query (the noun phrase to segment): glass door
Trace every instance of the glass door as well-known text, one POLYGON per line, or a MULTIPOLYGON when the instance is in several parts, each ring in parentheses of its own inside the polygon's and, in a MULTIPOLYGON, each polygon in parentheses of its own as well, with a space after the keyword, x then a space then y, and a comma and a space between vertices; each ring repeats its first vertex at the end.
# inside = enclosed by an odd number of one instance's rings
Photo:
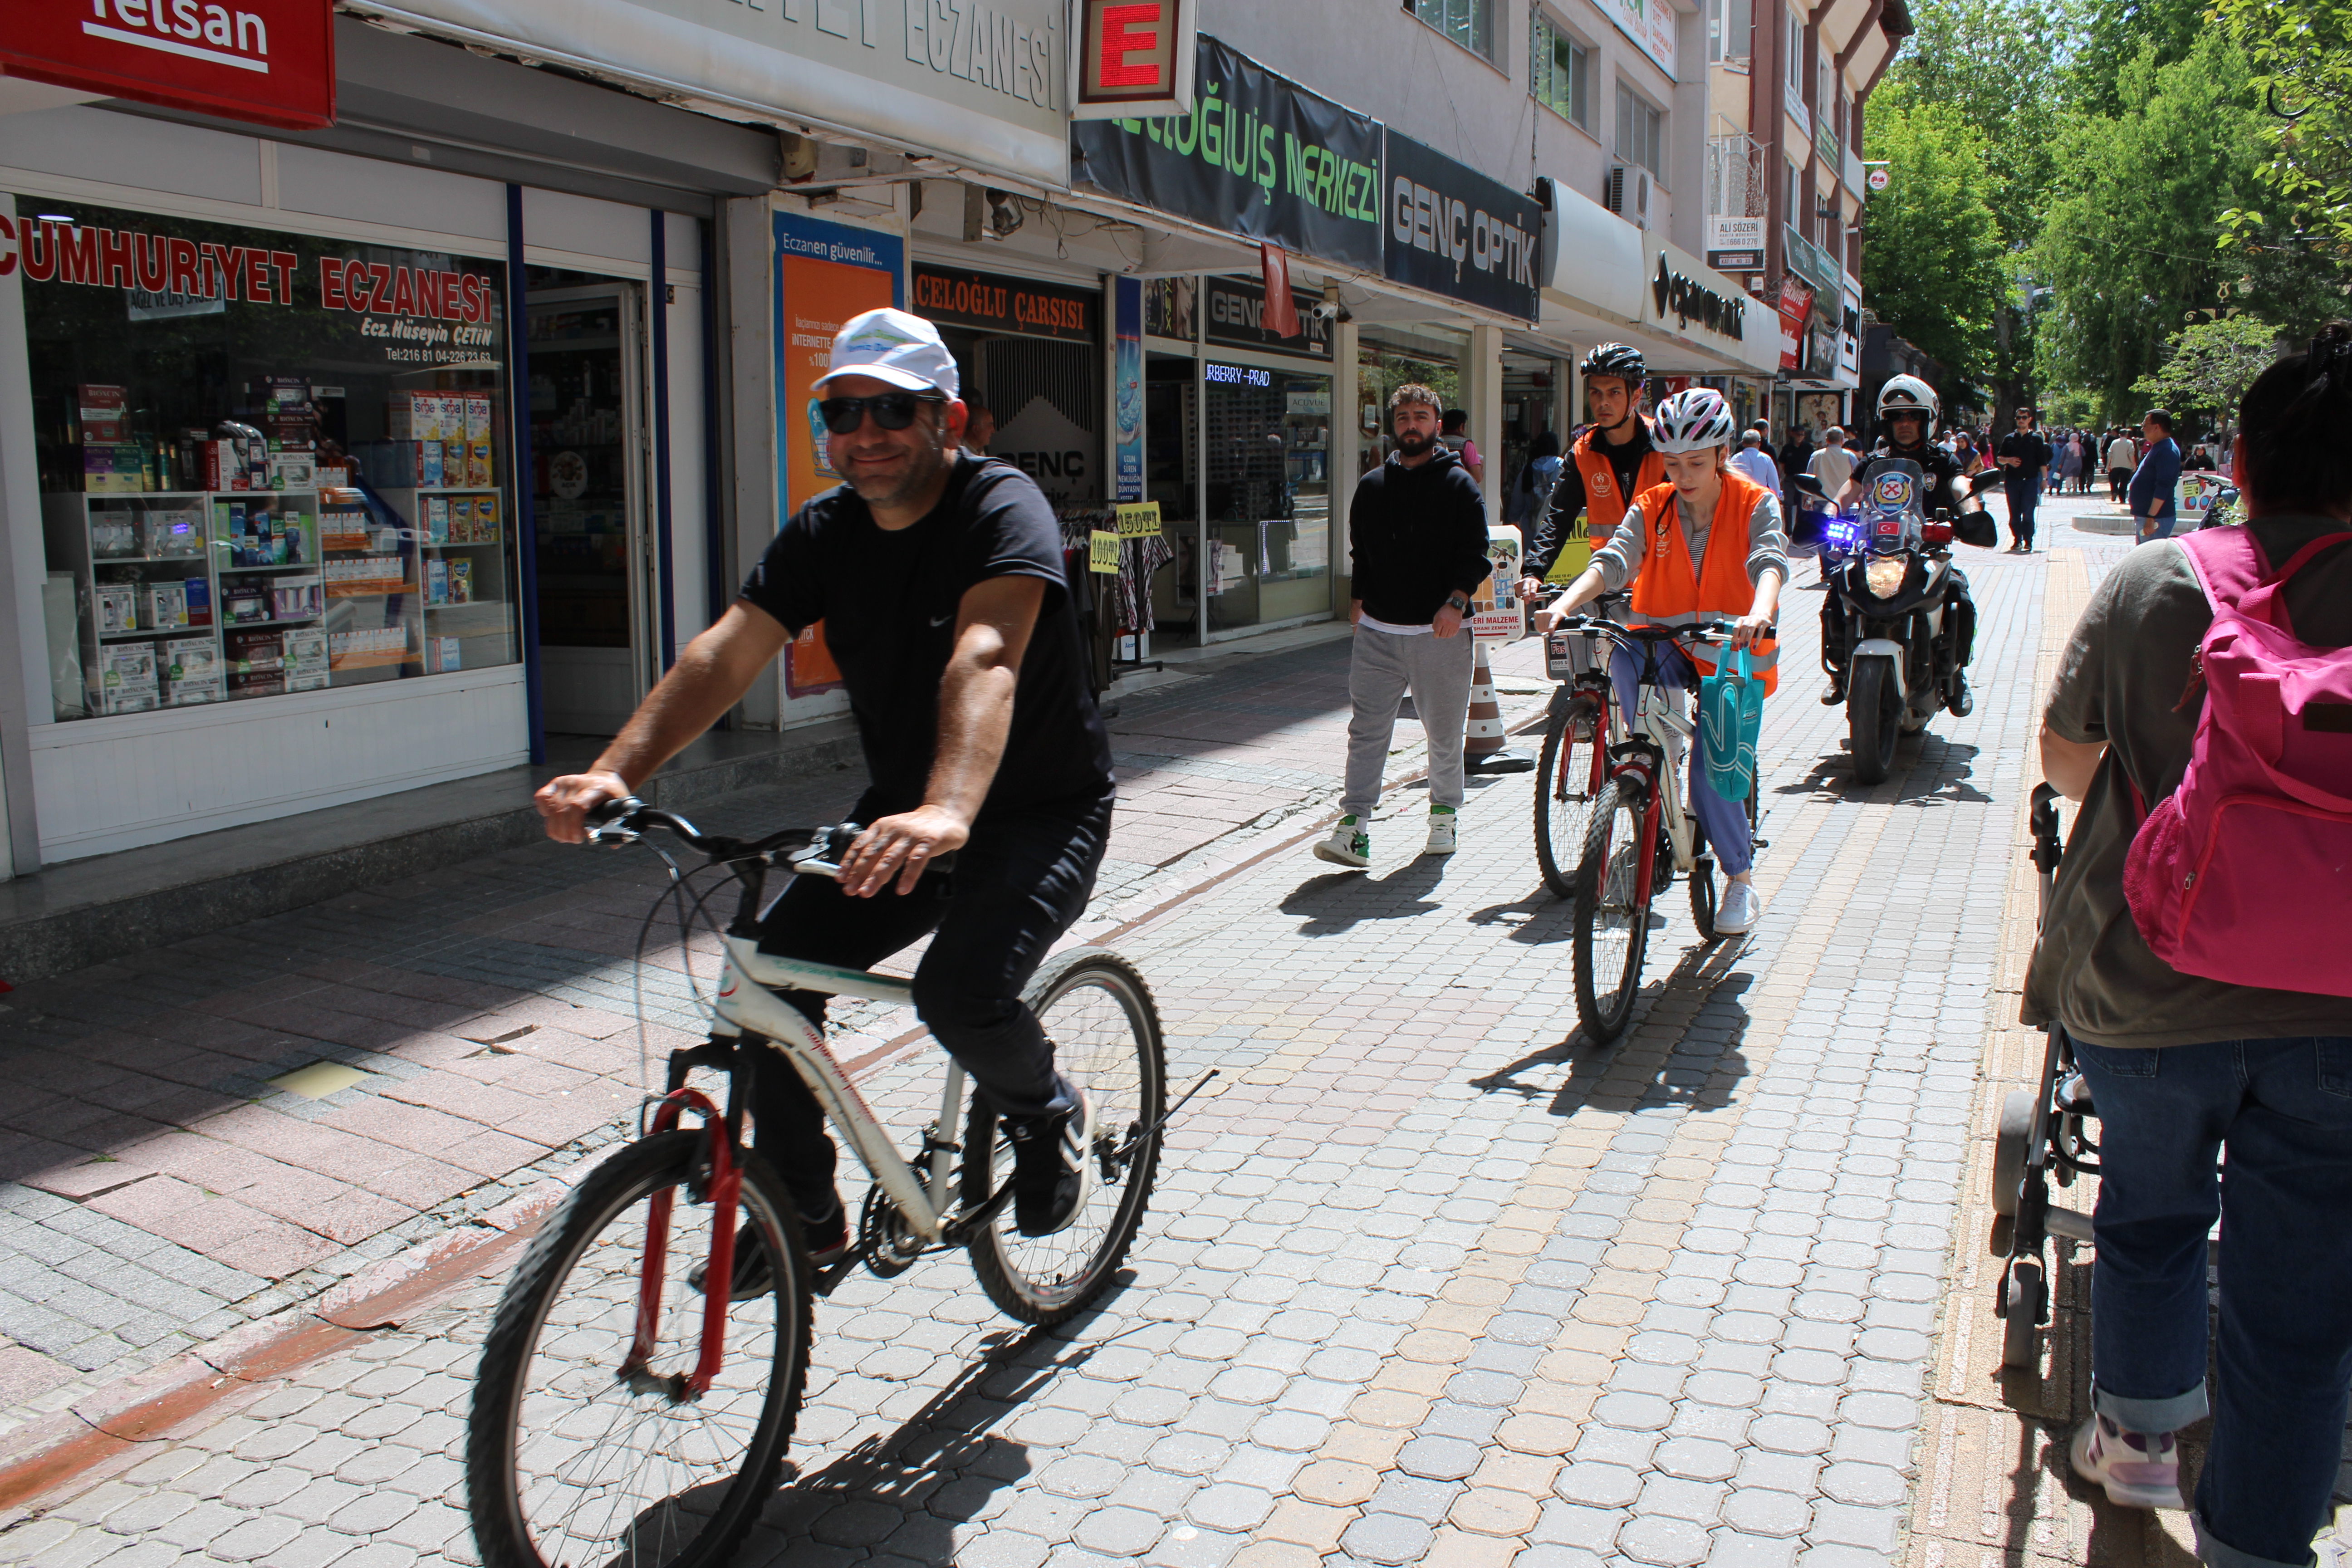
POLYGON ((544 727, 550 733, 614 734, 658 676, 648 504, 642 287, 534 268, 527 297, 535 559, 544 727))

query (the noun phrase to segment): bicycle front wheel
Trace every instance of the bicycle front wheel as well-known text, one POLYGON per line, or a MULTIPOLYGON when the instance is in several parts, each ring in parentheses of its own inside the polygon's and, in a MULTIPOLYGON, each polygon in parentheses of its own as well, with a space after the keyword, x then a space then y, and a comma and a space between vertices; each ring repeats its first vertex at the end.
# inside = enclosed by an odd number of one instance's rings
MULTIPOLYGON (((1028 1237, 1018 1231, 1010 1205, 971 1240, 968 1247, 980 1284, 1001 1310, 1023 1322, 1049 1326, 1074 1318, 1108 1288, 1140 1226, 1156 1175, 1166 1101, 1165 1063, 1157 1007, 1142 977, 1126 960, 1106 950, 1083 946, 1056 955, 1039 970, 1024 997, 1054 1047, 1057 1069, 1087 1095, 1095 1111, 1093 1186, 1070 1225, 1048 1236, 1028 1237)), ((964 1191, 967 1205, 982 1201, 1012 1177, 1013 1152, 982 1097, 975 1092, 967 1131, 964 1191)))
POLYGON ((1640 984, 1650 912, 1650 898, 1637 895, 1643 853, 1655 851, 1643 838, 1647 796, 1640 782, 1620 778, 1592 813, 1575 883, 1572 944, 1575 988, 1580 1022, 1588 1037, 1599 1044, 1617 1038, 1630 1021, 1640 984))
POLYGON ((484 1347, 467 1436, 467 1487, 477 1540, 485 1568, 718 1568, 728 1561, 773 1489, 807 1371, 812 1281, 794 1205, 765 1163, 744 1153, 739 1214, 720 1215, 706 1194, 708 1134, 680 1129, 635 1142, 604 1163, 579 1186, 530 1246, 504 1293, 484 1347), (699 1357, 705 1298, 688 1273, 709 1257, 715 1226, 742 1226, 738 1249, 756 1239, 773 1262, 766 1287, 729 1309, 723 1359, 710 1385, 698 1395, 687 1386, 699 1357), (647 1359, 633 1357, 655 1199, 667 1196, 669 1207, 647 1359))

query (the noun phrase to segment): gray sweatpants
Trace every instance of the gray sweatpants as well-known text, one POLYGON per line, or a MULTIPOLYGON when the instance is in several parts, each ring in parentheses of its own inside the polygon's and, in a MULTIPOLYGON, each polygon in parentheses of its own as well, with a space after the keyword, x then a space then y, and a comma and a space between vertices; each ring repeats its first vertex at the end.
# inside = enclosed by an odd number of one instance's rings
POLYGON ((1465 628, 1448 639, 1431 635, 1402 636, 1359 625, 1354 631, 1349 679, 1352 715, 1341 812, 1367 818, 1376 806, 1401 700, 1409 689, 1428 739, 1431 805, 1458 807, 1464 797, 1464 743, 1474 662, 1474 640, 1465 628))

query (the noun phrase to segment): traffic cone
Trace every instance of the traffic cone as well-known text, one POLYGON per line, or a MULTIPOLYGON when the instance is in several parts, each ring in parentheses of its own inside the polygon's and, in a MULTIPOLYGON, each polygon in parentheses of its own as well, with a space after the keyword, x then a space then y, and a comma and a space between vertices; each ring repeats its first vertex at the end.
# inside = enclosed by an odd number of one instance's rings
POLYGON ((1469 773, 1499 773, 1533 771, 1537 763, 1533 756, 1506 747, 1506 731, 1484 642, 1474 643, 1474 675, 1469 701, 1465 749, 1465 768, 1469 773))

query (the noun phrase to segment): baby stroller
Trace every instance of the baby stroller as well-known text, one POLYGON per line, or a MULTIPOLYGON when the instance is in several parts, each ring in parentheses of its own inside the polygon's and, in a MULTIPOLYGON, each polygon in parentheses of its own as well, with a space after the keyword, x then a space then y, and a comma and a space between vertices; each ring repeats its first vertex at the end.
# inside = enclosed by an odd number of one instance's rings
MULTIPOLYGON (((2028 1370, 2039 1366, 2042 1329, 2051 1315, 2045 1243, 2052 1235, 2088 1243, 2094 1235, 2090 1215, 2050 1205, 2050 1184, 2071 1187, 2079 1173, 2097 1173, 2097 1145, 2086 1133, 2096 1110, 2063 1031, 2054 1022, 2048 1026, 2038 1087, 2011 1090, 2002 1102, 1993 1161, 1990 1201, 1995 1213, 2009 1221, 2009 1245, 2001 1289, 1994 1307, 2004 1324, 2002 1366, 2028 1370)), ((2053 787, 2042 783, 2031 796, 2032 858, 2040 879, 2039 923, 2046 926, 2055 874, 2063 855, 2053 787)))

